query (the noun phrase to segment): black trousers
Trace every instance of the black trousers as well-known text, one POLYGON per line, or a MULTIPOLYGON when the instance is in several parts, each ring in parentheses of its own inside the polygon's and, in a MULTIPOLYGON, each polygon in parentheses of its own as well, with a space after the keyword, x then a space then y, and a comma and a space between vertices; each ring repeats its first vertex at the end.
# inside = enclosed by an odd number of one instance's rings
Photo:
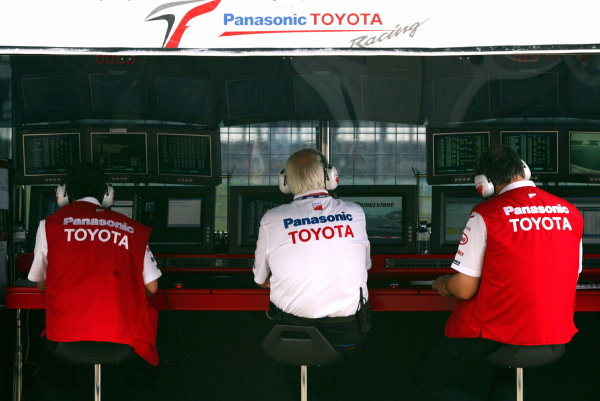
POLYGON ((504 344, 481 338, 449 338, 445 337, 425 355, 417 369, 416 376, 416 384, 421 394, 421 401, 486 401, 515 400, 515 385, 514 370, 497 368, 485 360, 485 357, 500 348, 504 344))
MULTIPOLYGON (((331 319, 324 318, 318 319, 309 319, 295 316, 284 312, 270 303, 270 314, 275 324, 279 324, 316 327, 323 335, 343 356, 342 362, 337 364, 320 366, 312 366, 308 368, 308 382, 309 400, 314 401, 336 401, 336 377, 344 364, 353 364, 358 354, 362 349, 367 337, 367 332, 362 332, 357 319, 352 319, 348 321, 337 323, 335 318, 331 319)), ((292 396, 299 399, 300 393, 300 368, 296 366, 284 366, 285 379, 292 396)), ((370 318, 370 307, 367 303, 368 313, 370 318)))

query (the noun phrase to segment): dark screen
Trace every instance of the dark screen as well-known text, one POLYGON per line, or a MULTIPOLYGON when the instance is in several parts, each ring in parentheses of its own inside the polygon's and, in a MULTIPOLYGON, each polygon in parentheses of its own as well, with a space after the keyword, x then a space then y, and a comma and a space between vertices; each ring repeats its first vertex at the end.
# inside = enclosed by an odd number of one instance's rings
POLYGON ((501 134, 502 143, 514 149, 519 155, 528 165, 532 173, 558 173, 558 131, 503 131, 501 134))
MULTIPOLYGON (((445 197, 443 206, 444 210, 443 230, 442 235, 442 244, 458 247, 460 241, 472 208, 484 200, 480 197, 475 196, 471 197, 456 197, 449 196, 445 197)), ((474 188, 472 192, 476 192, 474 188)))
POLYGON ((39 77, 26 78, 22 79, 24 106, 26 114, 48 114, 52 113, 67 114, 77 113, 81 112, 81 102, 77 76, 73 75, 63 75, 59 76, 39 77))
POLYGON ((146 133, 91 133, 92 160, 101 164, 107 174, 143 174, 147 173, 146 133))
POLYGON ((475 165, 479 156, 489 145, 489 132, 470 132, 468 133, 439 133, 433 134, 433 175, 440 175, 471 174, 475 173, 475 165))
POLYGON ((211 143, 211 138, 207 135, 164 134, 157 134, 158 140, 158 173, 166 175, 187 175, 208 176, 212 176, 211 143))
POLYGON ((54 134, 23 134, 23 163, 25 176, 53 175, 66 174, 71 165, 80 161, 80 137, 79 133, 58 133, 54 134))
POLYGON ((146 88, 143 76, 139 75, 115 74, 95 74, 90 76, 90 82, 93 112, 135 113, 147 110, 146 88))
POLYGON ((287 197, 283 194, 280 196, 276 195, 270 196, 260 196, 258 195, 245 197, 242 207, 242 214, 240 244, 255 246, 257 242, 260 223, 261 219, 268 210, 287 203, 291 202, 291 197, 287 197))
POLYGON ((158 102, 158 109, 159 113, 163 114, 193 118, 201 118, 212 117, 213 111, 213 104, 210 81, 191 78, 187 78, 158 75, 156 79, 158 102))

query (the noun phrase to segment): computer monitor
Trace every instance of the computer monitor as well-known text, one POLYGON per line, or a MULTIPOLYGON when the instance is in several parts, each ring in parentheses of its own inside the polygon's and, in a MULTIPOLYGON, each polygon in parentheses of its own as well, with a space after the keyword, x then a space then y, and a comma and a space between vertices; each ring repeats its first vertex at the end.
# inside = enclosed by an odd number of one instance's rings
POLYGON ((156 178, 152 181, 169 183, 203 185, 217 185, 221 183, 220 149, 219 139, 216 132, 193 132, 157 132, 156 137, 157 150, 156 161, 156 178))
POLYGON ((559 169, 558 142, 559 130, 507 130, 500 132, 500 139, 501 143, 514 149, 527 164, 531 170, 532 176, 532 180, 537 181, 558 180, 559 169))
POLYGON ((20 134, 20 143, 19 150, 20 164, 19 175, 17 179, 20 184, 38 184, 61 183, 72 165, 81 161, 81 136, 79 132, 25 132, 20 134))
POLYGON ((148 156, 147 152, 148 134, 144 132, 90 132, 90 139, 91 161, 100 164, 111 181, 116 182, 148 181, 148 156))
POLYGON ((600 131, 588 131, 581 130, 577 131, 570 131, 568 137, 568 176, 567 181, 574 182, 579 182, 600 183, 600 131))
POLYGON ((254 253, 258 236, 260 222, 266 211, 280 205, 290 203, 293 199, 292 194, 284 194, 275 186, 233 186, 229 188, 228 203, 228 228, 229 252, 234 253, 254 253))
POLYGON ((408 185, 402 186, 364 185, 366 186, 341 186, 335 190, 335 195, 343 200, 353 202, 362 207, 366 216, 367 233, 370 243, 372 253, 416 253, 415 237, 417 222, 417 187, 408 185))
POLYGON ((543 187, 541 188, 568 201, 575 205, 583 215, 584 219, 584 232, 582 241, 584 253, 600 253, 600 186, 592 185, 594 186, 567 186, 543 187))
POLYGON ((36 185, 30 187, 30 191, 27 216, 28 216, 26 227, 27 229, 27 234, 24 248, 25 252, 33 252, 35 245, 35 241, 39 222, 55 212, 58 208, 56 201, 56 185, 36 185))
POLYGON ((431 253, 442 254, 455 254, 461 239, 466 223, 470 217, 470 213, 473 207, 483 201, 483 198, 478 195, 473 184, 466 186, 436 186, 432 188, 432 215, 430 247, 431 253))
POLYGON ((443 130, 441 131, 428 131, 426 136, 427 150, 427 181, 430 185, 439 184, 456 184, 473 182, 477 160, 482 153, 490 147, 490 130, 471 130, 467 131, 449 130, 443 130))
POLYGON ((135 189, 134 212, 134 219, 145 225, 149 226, 153 229, 150 239, 149 244, 153 252, 174 253, 208 253, 213 252, 214 238, 215 204, 215 187, 150 186, 135 189))

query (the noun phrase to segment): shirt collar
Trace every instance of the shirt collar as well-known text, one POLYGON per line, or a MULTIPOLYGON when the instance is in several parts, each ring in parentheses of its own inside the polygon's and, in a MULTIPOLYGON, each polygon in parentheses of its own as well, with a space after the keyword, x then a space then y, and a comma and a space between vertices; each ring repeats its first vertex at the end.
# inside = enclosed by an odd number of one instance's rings
POLYGON ((317 190, 313 190, 300 194, 294 195, 294 199, 305 197, 313 195, 329 195, 328 191, 324 189, 315 189, 317 190))
POLYGON ((92 203, 98 206, 101 206, 100 202, 95 198, 93 197, 85 197, 77 200, 78 201, 83 201, 87 202, 92 203))
POLYGON ((533 181, 527 180, 523 180, 515 182, 509 184, 502 189, 499 194, 501 194, 510 190, 523 187, 536 187, 535 183, 533 181))

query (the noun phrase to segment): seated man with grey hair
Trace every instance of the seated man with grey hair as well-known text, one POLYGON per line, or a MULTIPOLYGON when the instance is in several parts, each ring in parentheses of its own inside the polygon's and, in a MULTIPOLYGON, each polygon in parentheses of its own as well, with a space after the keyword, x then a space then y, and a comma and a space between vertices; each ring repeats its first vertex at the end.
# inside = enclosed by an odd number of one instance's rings
MULTIPOLYGON (((370 326, 370 311, 367 286, 367 271, 371 266, 369 241, 367 236, 365 214, 361 207, 354 203, 333 198, 328 191, 336 188, 338 184, 337 170, 328 163, 324 155, 315 149, 302 149, 291 155, 279 176, 279 185, 282 192, 294 194, 293 202, 268 210, 261 220, 253 270, 255 282, 261 287, 270 288, 270 314, 276 323, 317 327, 328 341, 346 356, 353 356, 363 343, 370 326)), ((332 385, 333 371, 324 367, 309 371, 311 399, 328 399, 335 390, 332 385)), ((298 368, 289 367, 286 371, 286 379, 297 395, 298 368)))

